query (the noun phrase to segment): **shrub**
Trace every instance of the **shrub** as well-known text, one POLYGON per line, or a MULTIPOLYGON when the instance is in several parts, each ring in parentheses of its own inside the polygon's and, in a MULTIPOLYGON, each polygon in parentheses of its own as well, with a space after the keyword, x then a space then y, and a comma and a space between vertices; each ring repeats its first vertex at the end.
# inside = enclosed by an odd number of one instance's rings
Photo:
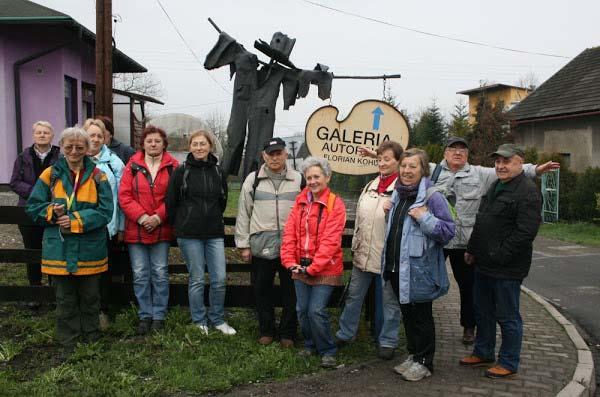
POLYGON ((578 176, 574 189, 568 194, 569 198, 569 214, 573 220, 589 221, 600 218, 600 209, 598 208, 597 195, 600 194, 600 168, 594 168, 588 167, 584 173, 578 176))

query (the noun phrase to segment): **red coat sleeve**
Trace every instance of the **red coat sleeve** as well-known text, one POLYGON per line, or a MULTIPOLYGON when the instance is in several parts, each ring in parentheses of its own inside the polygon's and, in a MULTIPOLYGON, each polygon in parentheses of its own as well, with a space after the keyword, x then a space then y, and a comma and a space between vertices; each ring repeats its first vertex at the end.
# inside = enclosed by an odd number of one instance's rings
POLYGON ((297 224, 300 220, 300 206, 297 200, 287 219, 284 230, 280 253, 282 266, 289 269, 291 266, 298 265, 299 259, 297 256, 298 249, 297 247, 300 242, 298 241, 296 233, 297 228, 297 224))
POLYGON ((136 222, 143 215, 147 213, 142 206, 138 203, 133 191, 133 176, 131 170, 131 162, 129 162, 122 175, 119 188, 118 197, 119 203, 124 214, 131 221, 136 222))
POLYGON ((307 269, 308 274, 313 276, 318 274, 334 263, 336 254, 341 251, 342 237, 346 221, 346 212, 344 202, 337 196, 332 212, 328 215, 323 229, 319 231, 319 245, 317 251, 314 256, 312 263, 307 269))

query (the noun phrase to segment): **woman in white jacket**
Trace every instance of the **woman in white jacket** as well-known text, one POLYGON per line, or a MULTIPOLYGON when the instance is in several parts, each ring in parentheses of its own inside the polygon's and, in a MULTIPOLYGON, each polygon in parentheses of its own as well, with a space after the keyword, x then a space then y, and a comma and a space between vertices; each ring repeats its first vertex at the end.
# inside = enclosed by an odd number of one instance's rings
MULTIPOLYGON (((383 205, 389 201, 394 189, 398 176, 399 159, 403 151, 402 145, 393 141, 384 141, 376 150, 378 160, 379 176, 367 184, 363 190, 357 204, 354 234, 352 243, 353 263, 352 273, 344 308, 339 320, 339 329, 336 335, 338 345, 342 345, 351 341, 355 338, 358 328, 363 300, 372 281, 380 276, 381 268, 381 256, 385 234, 386 216, 383 205)), ((383 299, 384 304, 383 308, 385 320, 378 339, 378 355, 385 359, 391 359, 398 342, 398 332, 400 325, 400 308, 389 285, 384 285, 383 294, 389 295, 388 299, 383 299)))

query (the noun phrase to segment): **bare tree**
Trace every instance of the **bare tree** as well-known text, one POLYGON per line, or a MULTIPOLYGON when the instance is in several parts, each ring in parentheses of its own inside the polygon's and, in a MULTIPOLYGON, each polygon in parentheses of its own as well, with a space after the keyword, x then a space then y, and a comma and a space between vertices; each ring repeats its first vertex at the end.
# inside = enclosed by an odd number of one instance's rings
POLYGON ((516 85, 522 87, 527 88, 531 90, 535 90, 539 84, 539 79, 537 75, 532 71, 529 71, 524 75, 520 77, 516 83, 516 85))
POLYGON ((227 141, 227 121, 223 113, 214 108, 205 118, 202 119, 206 129, 207 129, 215 135, 221 144, 224 148, 227 141))
POLYGON ((151 73, 118 73, 113 75, 113 86, 118 89, 139 94, 153 97, 158 99, 164 95, 164 90, 159 80, 151 73))

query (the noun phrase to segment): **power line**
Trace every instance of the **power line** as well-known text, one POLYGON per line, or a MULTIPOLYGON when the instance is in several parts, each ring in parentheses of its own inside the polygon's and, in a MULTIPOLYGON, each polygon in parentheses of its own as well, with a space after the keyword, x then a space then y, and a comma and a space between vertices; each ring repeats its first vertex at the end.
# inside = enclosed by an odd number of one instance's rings
POLYGON ((305 3, 333 11, 343 14, 389 26, 409 31, 420 34, 444 39, 478 46, 496 49, 505 51, 542 56, 560 58, 571 59, 571 57, 564 56, 556 54, 536 52, 516 49, 505 47, 474 41, 462 39, 445 35, 433 33, 400 25, 395 24, 382 20, 350 12, 308 0, 299 0, 305 3))
MULTIPOLYGON (((173 20, 168 13, 161 3, 160 0, 156 0, 158 4, 176 32, 190 52, 194 58, 199 64, 203 66, 203 64, 192 48, 185 39, 173 20)), ((232 94, 220 83, 205 69, 204 69, 210 78, 223 90, 230 95, 232 94)))

